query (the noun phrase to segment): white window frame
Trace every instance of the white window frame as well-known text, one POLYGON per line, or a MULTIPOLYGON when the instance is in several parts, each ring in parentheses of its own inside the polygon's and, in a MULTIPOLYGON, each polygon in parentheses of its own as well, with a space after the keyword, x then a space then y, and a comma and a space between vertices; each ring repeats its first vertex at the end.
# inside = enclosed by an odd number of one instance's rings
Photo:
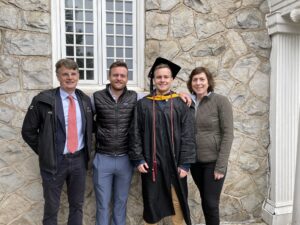
MULTIPOLYGON (((129 81, 127 85, 130 89, 138 91, 143 91, 145 86, 144 67, 144 58, 145 36, 145 26, 144 22, 145 18, 145 14, 144 1, 140 0, 136 0, 136 3, 133 10, 136 10, 136 20, 136 30, 133 32, 135 33, 133 41, 136 50, 134 53, 133 70, 136 74, 133 81, 129 81)), ((94 66, 95 80, 94 84, 88 84, 87 81, 80 80, 77 87, 88 92, 105 88, 105 84, 102 84, 104 80, 103 79, 107 76, 106 67, 106 63, 100 63, 104 66, 99 66, 97 62, 102 62, 106 61, 106 43, 105 36, 105 32, 98 32, 102 30, 101 26, 106 22, 103 19, 103 13, 98 17, 102 20, 97 24, 99 25, 94 27, 94 38, 94 44, 96 48, 96 53, 94 62, 94 66), (105 74, 99 77, 99 73, 105 74)), ((52 25, 51 29, 52 33, 52 53, 53 83, 53 87, 59 86, 59 82, 57 80, 55 70, 55 63, 65 55, 62 43, 65 41, 65 36, 64 29, 60 29, 66 25, 61 25, 64 21, 62 17, 64 14, 64 9, 61 5, 63 0, 53 0, 51 6, 51 19, 52 25)), ((98 4, 97 8, 93 7, 97 11, 102 12, 102 4, 98 4)), ((94 18, 98 16, 94 12, 94 18)))

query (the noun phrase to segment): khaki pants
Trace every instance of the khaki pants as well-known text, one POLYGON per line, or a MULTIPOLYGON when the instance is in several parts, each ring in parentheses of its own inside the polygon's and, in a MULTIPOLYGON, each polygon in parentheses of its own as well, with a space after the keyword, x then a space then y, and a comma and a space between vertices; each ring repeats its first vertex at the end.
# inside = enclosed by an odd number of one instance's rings
MULTIPOLYGON (((183 214, 181 208, 180 203, 177 196, 175 189, 172 185, 171 188, 171 190, 173 206, 176 214, 171 217, 173 225, 183 225, 184 217, 183 219, 183 214)), ((145 225, 158 225, 156 224, 150 224, 145 222, 145 225)))

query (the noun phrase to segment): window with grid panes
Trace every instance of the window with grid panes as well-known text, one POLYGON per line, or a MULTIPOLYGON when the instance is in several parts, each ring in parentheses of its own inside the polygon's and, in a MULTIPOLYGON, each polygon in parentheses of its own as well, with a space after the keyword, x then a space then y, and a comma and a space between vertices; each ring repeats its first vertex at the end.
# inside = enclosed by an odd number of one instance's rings
POLYGON ((126 62, 128 66, 129 85, 138 86, 137 67, 138 62, 137 57, 138 54, 137 49, 137 10, 138 0, 64 0, 57 4, 62 7, 60 12, 61 24, 61 58, 69 58, 74 60, 79 64, 80 78, 80 84, 92 84, 103 85, 107 83, 109 66, 116 60, 121 60, 126 62))

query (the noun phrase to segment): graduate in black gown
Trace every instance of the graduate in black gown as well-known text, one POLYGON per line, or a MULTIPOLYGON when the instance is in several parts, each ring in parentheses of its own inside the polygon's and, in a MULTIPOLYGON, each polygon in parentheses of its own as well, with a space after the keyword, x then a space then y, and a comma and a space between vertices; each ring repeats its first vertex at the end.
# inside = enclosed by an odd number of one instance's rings
POLYGON ((195 162, 194 118, 186 104, 181 100, 177 94, 171 91, 172 81, 180 70, 179 66, 163 58, 157 58, 149 74, 149 76, 154 83, 156 88, 151 91, 151 94, 138 101, 137 105, 135 109, 134 119, 130 133, 130 146, 129 157, 134 163, 141 174, 142 180, 142 190, 144 206, 143 218, 147 224, 155 224, 163 218, 167 216, 172 216, 173 225, 182 225, 184 220, 187 225, 191 224, 190 214, 187 199, 187 177, 191 163, 195 162))

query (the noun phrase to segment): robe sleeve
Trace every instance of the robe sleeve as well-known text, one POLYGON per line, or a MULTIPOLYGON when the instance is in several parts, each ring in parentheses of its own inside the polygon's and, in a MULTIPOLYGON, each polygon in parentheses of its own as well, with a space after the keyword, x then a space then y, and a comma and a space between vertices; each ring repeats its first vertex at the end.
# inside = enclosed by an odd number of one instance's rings
POLYGON ((196 159, 195 129, 194 124, 195 124, 194 117, 191 110, 185 105, 183 105, 182 108, 182 116, 183 114, 181 121, 181 139, 180 143, 181 143, 180 149, 179 162, 179 166, 186 164, 194 163, 196 159))
POLYGON ((135 106, 134 113, 133 122, 132 120, 131 126, 129 130, 129 150, 128 154, 130 159, 134 164, 141 161, 145 160, 143 154, 143 140, 142 142, 143 135, 142 124, 143 124, 142 120, 142 116, 141 101, 138 101, 137 105, 135 106))

